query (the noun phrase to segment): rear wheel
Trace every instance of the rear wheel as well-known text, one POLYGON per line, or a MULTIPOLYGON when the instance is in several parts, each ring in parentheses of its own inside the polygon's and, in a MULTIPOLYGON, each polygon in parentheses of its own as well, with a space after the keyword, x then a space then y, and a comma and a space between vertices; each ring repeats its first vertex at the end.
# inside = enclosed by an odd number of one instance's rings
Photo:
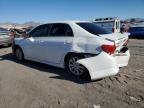
POLYGON ((77 60, 84 58, 84 56, 75 54, 74 54, 72 55, 71 55, 67 58, 66 63, 66 68, 69 72, 78 77, 84 78, 88 76, 88 70, 82 65, 76 62, 79 61, 77 60))
POLYGON ((17 60, 22 61, 24 60, 24 56, 23 52, 21 48, 17 47, 15 51, 15 55, 17 59, 17 60))

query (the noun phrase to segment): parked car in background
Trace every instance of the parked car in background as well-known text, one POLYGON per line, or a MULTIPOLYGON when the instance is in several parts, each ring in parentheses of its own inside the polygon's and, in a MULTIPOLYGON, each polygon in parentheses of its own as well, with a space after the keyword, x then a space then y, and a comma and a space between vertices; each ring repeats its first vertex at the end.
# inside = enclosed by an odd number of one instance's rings
POLYGON ((35 26, 30 26, 26 28, 22 28, 23 31, 27 33, 27 32, 31 31, 34 27, 35 26))
POLYGON ((9 30, 12 35, 13 33, 13 37, 17 38, 15 37, 21 37, 24 32, 23 30, 15 28, 12 28, 9 30))
POLYGON ((7 30, 8 29, 1 28, 0 29, 0 45, 11 45, 13 41, 13 37, 14 39, 13 34, 10 34, 12 33, 7 30))
POLYGON ((9 35, 10 33, 12 37, 13 36, 15 38, 23 37, 23 33, 24 34, 30 31, 33 27, 27 27, 29 28, 24 28, 20 29, 16 28, 10 28, 9 31, 9 35))
POLYGON ((128 32, 129 28, 129 24, 127 23, 125 23, 121 21, 121 29, 120 27, 121 30, 120 31, 121 33, 128 32))
POLYGON ((129 38, 130 37, 131 38, 135 38, 144 39, 144 25, 142 26, 136 26, 130 27, 128 31, 130 34, 129 38))
POLYGON ((15 38, 13 46, 13 52, 17 59, 21 61, 25 59, 39 62, 67 69, 69 72, 76 76, 81 77, 85 77, 89 75, 90 75, 91 79, 94 80, 113 75, 116 75, 119 71, 119 67, 127 66, 128 64, 129 58, 130 56, 128 48, 127 49, 128 36, 125 32, 124 34, 118 33, 111 33, 93 23, 84 21, 65 21, 63 22, 59 22, 44 24, 37 27, 30 31, 28 35, 26 37, 20 38, 15 38))
POLYGON ((107 18, 103 18, 95 19, 94 23, 95 23, 105 29, 111 32, 115 32, 113 33, 117 32, 120 32, 120 27, 121 29, 120 24, 120 20, 116 17, 109 17, 107 18))

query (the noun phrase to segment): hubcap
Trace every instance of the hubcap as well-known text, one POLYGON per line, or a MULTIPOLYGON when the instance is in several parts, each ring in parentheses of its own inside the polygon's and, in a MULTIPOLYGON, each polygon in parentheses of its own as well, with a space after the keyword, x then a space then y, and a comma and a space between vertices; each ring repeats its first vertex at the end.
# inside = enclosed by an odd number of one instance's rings
POLYGON ((72 73, 77 76, 82 75, 84 73, 85 69, 81 64, 77 63, 77 59, 78 60, 80 59, 77 57, 72 57, 71 59, 70 57, 69 64, 69 68, 72 73))
POLYGON ((22 54, 21 50, 18 48, 16 51, 16 55, 18 60, 22 60, 23 55, 22 54))

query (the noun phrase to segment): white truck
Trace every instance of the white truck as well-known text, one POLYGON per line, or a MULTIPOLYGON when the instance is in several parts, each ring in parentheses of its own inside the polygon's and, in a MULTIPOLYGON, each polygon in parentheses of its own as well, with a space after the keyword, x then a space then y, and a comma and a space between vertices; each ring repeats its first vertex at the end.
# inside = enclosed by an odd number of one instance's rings
POLYGON ((95 19, 94 23, 98 24, 97 25, 102 27, 107 30, 111 32, 115 32, 113 33, 117 32, 115 33, 120 32, 120 27, 121 29, 120 24, 120 20, 116 17, 109 17, 107 18, 101 18, 95 19))

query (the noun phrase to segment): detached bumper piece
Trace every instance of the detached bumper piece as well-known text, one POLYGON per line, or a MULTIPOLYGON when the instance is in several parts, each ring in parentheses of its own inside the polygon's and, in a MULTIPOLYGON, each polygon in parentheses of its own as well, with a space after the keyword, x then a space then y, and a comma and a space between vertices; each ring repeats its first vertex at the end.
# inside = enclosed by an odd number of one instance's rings
POLYGON ((91 57, 83 59, 78 60, 77 62, 81 64, 86 67, 89 72, 91 79, 91 80, 95 80, 110 76, 116 75, 119 71, 119 67, 122 67, 128 65, 128 62, 130 57, 129 50, 128 50, 124 53, 117 54, 113 55, 110 55, 104 52, 102 52, 98 55, 94 57, 91 57))

